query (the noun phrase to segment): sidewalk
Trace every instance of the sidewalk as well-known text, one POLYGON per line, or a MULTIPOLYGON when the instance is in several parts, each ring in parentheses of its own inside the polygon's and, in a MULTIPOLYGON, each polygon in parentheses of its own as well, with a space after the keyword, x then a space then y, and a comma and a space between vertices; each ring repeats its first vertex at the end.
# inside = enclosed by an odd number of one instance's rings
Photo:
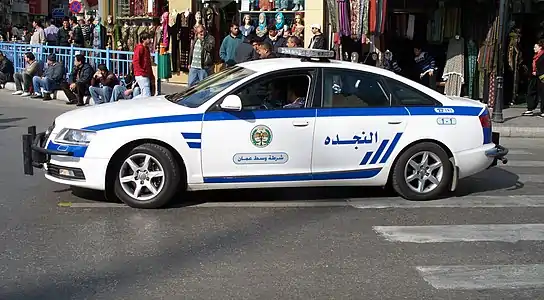
POLYGON ((526 108, 521 106, 517 106, 503 110, 504 122, 502 123, 493 123, 493 131, 501 133, 501 137, 521 137, 544 138, 544 119, 536 116, 530 117, 525 117, 521 114, 526 111, 526 108))

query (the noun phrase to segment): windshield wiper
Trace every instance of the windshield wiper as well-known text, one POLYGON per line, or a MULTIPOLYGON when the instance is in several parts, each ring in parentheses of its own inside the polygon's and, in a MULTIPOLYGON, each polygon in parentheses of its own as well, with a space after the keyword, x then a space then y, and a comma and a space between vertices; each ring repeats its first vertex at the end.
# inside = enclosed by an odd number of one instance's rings
POLYGON ((182 92, 180 92, 172 94, 166 95, 165 97, 167 100, 175 103, 181 100, 183 96, 186 92, 184 91, 182 92))

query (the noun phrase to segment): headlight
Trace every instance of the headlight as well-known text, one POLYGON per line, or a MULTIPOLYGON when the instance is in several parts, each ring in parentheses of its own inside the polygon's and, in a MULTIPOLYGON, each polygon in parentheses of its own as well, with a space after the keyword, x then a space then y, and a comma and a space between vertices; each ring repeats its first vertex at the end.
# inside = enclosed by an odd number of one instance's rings
POLYGON ((80 144, 85 145, 89 144, 92 139, 96 133, 95 131, 91 131, 76 129, 71 129, 65 128, 60 131, 55 140, 56 142, 74 144, 80 144))

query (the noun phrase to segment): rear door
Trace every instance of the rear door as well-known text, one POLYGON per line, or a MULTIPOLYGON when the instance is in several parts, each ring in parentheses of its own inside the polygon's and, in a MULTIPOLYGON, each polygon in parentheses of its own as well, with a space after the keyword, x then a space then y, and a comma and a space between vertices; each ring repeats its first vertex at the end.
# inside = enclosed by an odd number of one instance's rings
POLYGON ((389 163, 393 160, 391 156, 404 132, 409 118, 407 110, 403 107, 392 106, 389 93, 380 77, 374 74, 355 70, 334 68, 323 68, 323 92, 321 107, 317 109, 312 168, 315 179, 369 179, 377 175, 385 164, 389 163))

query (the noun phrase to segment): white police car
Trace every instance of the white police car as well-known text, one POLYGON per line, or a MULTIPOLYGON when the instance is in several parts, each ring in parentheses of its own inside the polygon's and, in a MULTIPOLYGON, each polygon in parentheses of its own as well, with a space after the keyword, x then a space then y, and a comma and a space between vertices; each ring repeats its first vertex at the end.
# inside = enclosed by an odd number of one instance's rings
POLYGON ((385 70, 360 64, 329 60, 333 52, 297 49, 280 49, 285 53, 306 57, 259 60, 241 64, 212 75, 196 86, 177 94, 101 105, 72 111, 60 115, 46 132, 35 134, 35 126, 23 137, 25 174, 33 174, 33 167, 44 168, 46 178, 62 184, 105 191, 132 207, 157 208, 166 205, 179 190, 196 190, 277 187, 325 186, 384 186, 389 183, 402 197, 412 200, 429 200, 455 188, 459 178, 470 176, 497 164, 497 160, 505 161, 508 150, 498 145, 498 134, 492 134, 489 111, 484 104, 468 99, 447 97, 428 88, 385 70))

